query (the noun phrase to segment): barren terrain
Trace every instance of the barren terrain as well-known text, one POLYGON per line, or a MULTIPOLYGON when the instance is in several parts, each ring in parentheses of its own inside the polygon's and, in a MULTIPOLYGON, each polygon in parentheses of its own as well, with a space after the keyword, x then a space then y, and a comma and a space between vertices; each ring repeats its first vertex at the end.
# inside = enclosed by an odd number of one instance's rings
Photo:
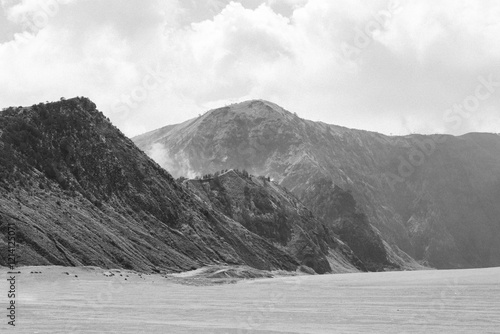
MULTIPOLYGON (((395 333, 500 333, 500 268, 480 269, 346 274, 307 276, 303 275, 242 280, 227 278, 225 272, 230 276, 238 276, 239 270, 200 270, 190 273, 163 276, 142 274, 124 270, 107 270, 93 267, 73 268, 53 267, 21 267, 17 276, 17 314, 15 331, 6 325, 5 315, 2 315, 2 332, 30 333, 288 333, 358 333, 362 332, 395 333)), ((2 310, 6 302, 6 271, 4 267, 1 272, 2 310)))

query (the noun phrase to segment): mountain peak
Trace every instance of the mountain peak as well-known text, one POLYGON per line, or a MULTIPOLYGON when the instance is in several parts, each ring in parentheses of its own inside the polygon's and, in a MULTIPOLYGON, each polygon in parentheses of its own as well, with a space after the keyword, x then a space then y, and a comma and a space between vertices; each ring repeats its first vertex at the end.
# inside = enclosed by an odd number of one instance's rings
POLYGON ((225 116, 229 113, 237 115, 253 116, 262 117, 293 117, 293 114, 276 104, 266 100, 258 99, 254 99, 228 105, 224 107, 211 110, 204 115, 209 116, 215 116, 224 113, 225 116))
POLYGON ((97 110, 96 104, 86 97, 75 97, 68 99, 62 98, 58 101, 40 103, 29 106, 10 107, 2 109, 0 113, 1 116, 20 117, 24 119, 29 119, 41 117, 42 122, 53 120, 54 117, 58 118, 66 115, 79 113, 82 118, 93 118, 97 117, 101 120, 108 120, 102 113, 97 110))
POLYGON ((234 127, 232 126, 235 122, 241 125, 248 123, 249 124, 271 123, 275 126, 287 124, 296 124, 301 122, 300 118, 276 104, 266 100, 258 99, 254 99, 227 105, 222 107, 209 110, 199 117, 191 119, 179 124, 169 125, 137 136, 133 138, 139 147, 148 151, 151 147, 145 147, 140 143, 163 140, 173 140, 177 141, 181 138, 193 138, 201 131, 213 135, 217 132, 226 132, 234 127), (168 133, 173 127, 179 131, 171 138, 166 138, 164 133, 168 133))

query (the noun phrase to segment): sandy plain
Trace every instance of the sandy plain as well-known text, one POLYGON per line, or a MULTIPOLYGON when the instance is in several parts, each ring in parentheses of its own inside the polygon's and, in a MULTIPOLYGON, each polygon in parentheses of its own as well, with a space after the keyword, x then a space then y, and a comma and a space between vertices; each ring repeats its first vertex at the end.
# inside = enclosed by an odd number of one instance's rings
POLYGON ((245 280, 228 280, 229 284, 220 284, 225 280, 197 280, 194 273, 167 276, 141 274, 124 270, 107 270, 93 267, 73 268, 51 266, 47 267, 19 267, 16 276, 16 327, 7 325, 8 277, 6 268, 1 269, 1 333, 202 333, 209 334, 236 333, 240 334, 285 333, 500 333, 500 268, 457 270, 439 270, 281 277, 245 280))

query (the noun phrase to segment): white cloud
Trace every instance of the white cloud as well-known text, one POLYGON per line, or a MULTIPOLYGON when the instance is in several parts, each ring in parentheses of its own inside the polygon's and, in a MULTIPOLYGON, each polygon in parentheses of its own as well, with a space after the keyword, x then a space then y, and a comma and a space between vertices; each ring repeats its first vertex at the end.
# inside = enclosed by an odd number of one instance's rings
POLYGON ((500 3, 493 1, 402 1, 397 2, 349 0, 250 0, 239 3, 226 0, 198 1, 163 0, 141 1, 54 0, 36 1, 31 0, 15 1, 3 0, 2 4, 8 20, 19 25, 27 33, 15 35, 14 40, 0 44, 0 84, 3 90, 0 100, 2 106, 29 104, 78 95, 89 96, 125 133, 132 135, 193 117, 211 107, 250 98, 269 99, 304 117, 352 127, 394 133, 447 131, 455 134, 470 131, 494 131, 500 103, 498 91, 482 103, 474 114, 457 128, 443 120, 444 112, 474 92, 478 77, 491 75, 500 82, 500 23, 500 3), (45 12, 47 19, 33 29, 26 23, 26 19, 45 12), (42 4, 58 3, 57 10, 44 10, 42 4))
POLYGON ((431 3, 427 1, 423 2, 405 1, 402 5, 403 10, 395 16, 390 30, 380 40, 390 49, 400 53, 413 53, 421 63, 439 61, 448 66, 453 66, 459 69, 466 67, 474 68, 480 66, 489 64, 500 56, 500 44, 497 37, 500 30, 500 3, 496 1, 460 1, 442 0, 431 3))

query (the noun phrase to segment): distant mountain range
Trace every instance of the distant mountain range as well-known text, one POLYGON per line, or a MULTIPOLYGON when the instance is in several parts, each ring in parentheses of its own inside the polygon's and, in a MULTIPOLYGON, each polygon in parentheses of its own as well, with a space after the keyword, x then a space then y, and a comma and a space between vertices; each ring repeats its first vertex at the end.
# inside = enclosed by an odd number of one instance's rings
POLYGON ((264 270, 283 270, 316 273, 418 269, 423 267, 450 268, 500 266, 500 136, 489 134, 471 134, 459 137, 417 135, 394 137, 305 120, 268 101, 255 100, 212 110, 197 118, 128 139, 86 97, 30 106, 12 107, 0 111, 0 265, 7 265, 7 224, 13 223, 16 230, 18 264, 117 267, 149 272, 176 272, 212 265, 245 265, 264 270))
POLYGON ((28 107, 12 107, 0 111, 0 265, 7 265, 7 226, 11 223, 15 226, 17 259, 19 265, 48 265, 117 267, 149 272, 168 272, 183 271, 213 264, 245 265, 264 270, 300 270, 310 273, 329 273, 392 269, 392 263, 376 266, 358 257, 348 244, 340 240, 335 228, 318 219, 287 190, 267 179, 255 177, 244 171, 231 170, 199 180, 177 180, 140 150, 98 111, 95 104, 86 98, 76 98, 28 107))
MULTIPOLYGON (((368 269, 417 267, 415 260, 421 264, 439 268, 458 268, 500 266, 500 135, 473 133, 458 137, 443 135, 413 135, 394 137, 371 132, 351 129, 303 119, 270 102, 259 100, 253 100, 212 110, 197 118, 175 125, 170 125, 134 138, 136 145, 176 177, 184 176, 189 178, 231 168, 245 169, 251 174, 269 176, 275 184, 286 188, 307 206, 317 218, 354 252, 368 269)), ((244 207, 249 204, 228 202, 213 204, 214 189, 209 187, 207 198, 216 208, 244 207)), ((261 228, 265 224, 249 225, 243 220, 243 225, 258 234, 271 233, 261 228)), ((241 214, 232 217, 241 220, 241 214)))

